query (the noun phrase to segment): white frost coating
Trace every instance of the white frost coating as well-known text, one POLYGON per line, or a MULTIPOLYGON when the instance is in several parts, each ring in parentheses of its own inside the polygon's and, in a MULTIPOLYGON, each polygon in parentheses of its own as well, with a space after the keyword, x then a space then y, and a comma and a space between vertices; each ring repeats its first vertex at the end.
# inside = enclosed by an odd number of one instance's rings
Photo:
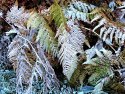
POLYGON ((66 18, 70 19, 75 20, 75 19, 80 20, 87 22, 89 22, 88 13, 94 9, 96 7, 90 4, 87 4, 80 1, 75 2, 74 0, 74 2, 70 4, 68 8, 63 10, 66 18))
POLYGON ((113 11, 116 5, 115 1, 113 0, 109 3, 109 9, 110 7, 112 11, 113 11))
POLYGON ((105 41, 108 35, 112 30, 112 27, 109 27, 107 31, 104 32, 103 41, 105 41))
POLYGON ((116 28, 113 28, 110 34, 110 40, 112 43, 113 36, 115 32, 116 28))
POLYGON ((76 26, 72 20, 70 21, 68 21, 67 24, 70 29, 70 31, 66 31, 65 28, 61 34, 59 34, 58 39, 58 45, 62 47, 60 48, 59 53, 59 58, 61 65, 62 63, 63 71, 64 75, 68 78, 69 81, 71 77, 77 66, 78 57, 75 55, 83 50, 82 47, 83 49, 83 44, 85 41, 85 36, 82 32, 78 26, 77 24, 76 26))
POLYGON ((101 26, 105 24, 103 23, 106 23, 106 19, 102 19, 100 20, 98 25, 94 27, 93 32, 101 26))
POLYGON ((118 38, 120 30, 118 29, 115 33, 115 40, 117 44, 118 42, 118 38))
POLYGON ((0 18, 1 16, 2 18, 3 14, 0 10, 0 18))
POLYGON ((13 33, 18 33, 19 31, 15 29, 11 29, 10 31, 6 32, 6 35, 9 35, 13 33))
POLYGON ((25 12, 25 9, 23 7, 19 8, 17 7, 19 6, 14 5, 10 10, 9 12, 8 10, 6 17, 6 21, 8 21, 8 23, 11 23, 20 28, 24 28, 24 24, 27 20, 29 17, 30 16, 28 12, 25 12))
POLYGON ((106 31, 106 27, 102 27, 100 30, 100 36, 99 34, 100 38, 102 38, 103 33, 106 31))
POLYGON ((122 36, 121 44, 123 44, 125 39, 125 32, 122 36))

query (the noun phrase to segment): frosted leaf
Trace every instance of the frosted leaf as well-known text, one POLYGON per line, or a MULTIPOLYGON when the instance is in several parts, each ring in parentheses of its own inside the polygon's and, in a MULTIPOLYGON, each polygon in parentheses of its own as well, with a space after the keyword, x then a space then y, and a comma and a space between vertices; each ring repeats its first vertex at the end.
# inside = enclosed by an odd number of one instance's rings
POLYGON ((110 40, 112 43, 114 32, 115 34, 116 29, 114 26, 110 34, 110 40))
POLYGON ((96 65, 95 61, 96 62, 98 59, 99 58, 93 58, 91 59, 87 59, 87 61, 86 61, 82 64, 87 64, 96 65))
POLYGON ((78 26, 79 25, 75 25, 73 21, 71 20, 67 22, 67 24, 70 29, 70 30, 68 33, 64 28, 63 32, 60 33, 60 35, 58 34, 59 35, 58 38, 58 45, 62 47, 60 48, 59 53, 59 59, 61 63, 63 68, 63 72, 64 74, 68 79, 69 81, 73 73, 77 67, 78 57, 75 55, 80 52, 81 53, 83 49, 83 44, 85 41, 85 36, 82 32, 78 26))
POLYGON ((87 22, 89 22, 88 13, 94 9, 96 7, 90 4, 87 4, 80 1, 75 2, 74 0, 69 6, 67 9, 64 9, 64 13, 67 18, 69 19, 76 20, 74 19, 81 20, 87 22))
POLYGON ((114 10, 114 9, 116 6, 116 4, 114 0, 113 0, 109 3, 109 7, 113 12, 114 10))
POLYGON ((19 33, 19 31, 15 29, 11 29, 10 31, 6 32, 6 35, 9 35, 13 33, 19 33))
POLYGON ((112 45, 112 42, 108 37, 105 41, 106 44, 111 45, 112 45))
POLYGON ((8 22, 13 24, 20 28, 24 28, 24 24, 27 20, 29 17, 29 13, 24 11, 26 10, 22 7, 21 8, 17 8, 19 7, 15 5, 10 9, 11 10, 7 12, 6 19, 8 22))
POLYGON ((106 20, 104 19, 102 19, 100 20, 98 25, 94 27, 93 32, 100 27, 106 23, 106 20))
POLYGON ((93 56, 94 58, 95 53, 96 55, 95 48, 93 46, 92 48, 85 51, 87 59, 87 60, 92 58, 93 56))
POLYGON ((0 18, 1 16, 2 18, 3 14, 0 10, 0 18))
POLYGON ((103 48, 99 51, 102 51, 105 57, 109 58, 110 60, 112 56, 112 52, 108 50, 107 50, 104 48, 103 48))
POLYGON ((124 44, 125 36, 125 34, 123 34, 122 37, 121 44, 124 44))
POLYGON ((106 30, 106 27, 102 27, 100 31, 100 37, 101 39, 103 34, 106 30))
POLYGON ((103 41, 105 41, 108 35, 112 30, 112 28, 110 26, 107 31, 104 32, 103 41))

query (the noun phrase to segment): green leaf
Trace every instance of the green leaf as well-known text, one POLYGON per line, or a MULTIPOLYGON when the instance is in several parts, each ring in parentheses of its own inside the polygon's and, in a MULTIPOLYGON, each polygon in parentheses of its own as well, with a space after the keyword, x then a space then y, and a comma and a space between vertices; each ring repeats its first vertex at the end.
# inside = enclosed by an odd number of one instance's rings
POLYGON ((57 27, 61 27, 60 26, 62 23, 64 27, 66 24, 66 19, 63 12, 61 7, 59 5, 57 0, 55 0, 54 4, 52 5, 50 10, 52 17, 57 25, 57 27))

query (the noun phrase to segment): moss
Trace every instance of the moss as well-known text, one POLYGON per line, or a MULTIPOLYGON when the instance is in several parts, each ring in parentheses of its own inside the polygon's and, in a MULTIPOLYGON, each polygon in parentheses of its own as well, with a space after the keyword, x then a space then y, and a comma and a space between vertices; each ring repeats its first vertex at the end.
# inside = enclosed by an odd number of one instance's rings
POLYGON ((74 87, 82 86, 82 85, 87 83, 87 79, 85 79, 89 77, 89 75, 92 75, 94 67, 93 65, 83 65, 80 63, 79 63, 76 70, 74 72, 69 82, 70 85, 74 87), (83 84, 83 82, 84 82, 84 83, 83 84))
POLYGON ((79 63, 76 70, 74 72, 69 82, 70 85, 74 87, 78 87, 84 85, 85 83, 85 85, 87 84, 95 86, 98 80, 100 80, 100 79, 110 75, 110 64, 107 60, 103 61, 102 60, 98 60, 94 63, 96 63, 96 65, 92 65, 88 64, 87 66, 87 64, 83 65, 82 63, 79 63))
POLYGON ((101 64, 101 62, 96 62, 99 64, 94 68, 94 72, 88 80, 89 84, 94 85, 94 87, 99 79, 100 81, 100 79, 110 75, 109 73, 110 71, 110 66, 108 62, 102 62, 105 64, 101 64))

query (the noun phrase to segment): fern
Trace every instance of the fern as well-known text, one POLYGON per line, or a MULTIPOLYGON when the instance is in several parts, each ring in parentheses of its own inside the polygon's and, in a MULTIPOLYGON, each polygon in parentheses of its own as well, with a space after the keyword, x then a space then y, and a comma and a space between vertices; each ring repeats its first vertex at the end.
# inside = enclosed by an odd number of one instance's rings
POLYGON ((122 29, 120 29, 124 27, 124 24, 120 22, 117 20, 112 21, 111 18, 112 20, 115 16, 110 10, 103 8, 96 8, 92 13, 96 14, 95 15, 95 18, 91 21, 92 23, 97 21, 97 20, 99 21, 97 25, 93 28, 93 32, 96 32, 97 30, 101 31, 99 33, 100 38, 104 41, 109 45, 112 45, 114 41, 113 37, 114 38, 115 36, 115 42, 120 45, 123 44, 125 39, 124 38, 124 33, 122 29), (110 13, 107 15, 105 14, 110 13))
POLYGON ((80 2, 82 1, 79 1, 71 3, 69 7, 68 8, 64 10, 65 14, 65 15, 69 20, 70 18, 74 20, 76 19, 81 20, 87 22, 88 22, 92 15, 89 13, 96 7, 94 6, 90 4, 91 5, 84 3, 80 2))
POLYGON ((44 87, 45 87, 42 92, 48 92, 53 88, 58 89, 59 86, 58 81, 54 73, 54 71, 48 61, 44 54, 44 53, 40 46, 38 46, 34 47, 31 42, 33 38, 33 35, 37 32, 31 31, 28 33, 34 33, 34 34, 30 36, 30 38, 22 34, 18 34, 14 39, 10 45, 9 48, 9 55, 10 61, 14 63, 16 69, 17 79, 17 93, 20 94, 24 93, 25 94, 29 94, 33 93, 33 83, 36 82, 40 81, 40 80, 44 83, 44 87), (25 82, 25 86, 24 84, 25 82), (49 89, 46 89, 47 88, 49 89))
POLYGON ((115 42, 120 45, 124 43, 125 37, 124 38, 125 35, 123 31, 119 28, 112 25, 106 26, 105 25, 107 22, 106 21, 102 19, 99 23, 93 30, 94 33, 95 31, 95 30, 101 27, 99 36, 101 36, 99 37, 109 45, 112 45, 113 43, 113 37, 115 37, 115 42))
POLYGON ((77 58, 77 53, 81 53, 81 55, 83 51, 82 47, 84 46, 82 46, 85 41, 85 38, 84 33, 83 35, 80 29, 77 25, 74 25, 74 22, 70 21, 67 22, 69 29, 70 27, 70 31, 68 33, 66 30, 62 32, 60 36, 59 34, 58 43, 59 41, 59 46, 61 46, 60 50, 59 51, 59 59, 63 67, 63 71, 64 75, 68 78, 69 81, 74 71, 77 67, 78 57, 77 58))
POLYGON ((40 17, 37 12, 33 11, 30 13, 31 15, 27 21, 27 27, 28 29, 32 28, 35 29, 39 28, 40 23, 41 25, 41 21, 40 17))
POLYGON ((52 16, 54 20, 57 25, 57 27, 60 27, 61 25, 62 24, 65 28, 66 24, 66 20, 63 13, 62 8, 59 6, 57 1, 59 0, 55 1, 57 0, 55 0, 54 4, 51 6, 50 11, 52 16))
POLYGON ((82 51, 82 46, 84 42, 85 37, 80 30, 77 25, 73 25, 75 24, 71 21, 70 21, 66 23, 66 20, 64 16, 63 12, 61 8, 56 1, 55 1, 53 5, 51 7, 51 12, 52 16, 55 21, 56 25, 57 23, 58 30, 56 34, 56 37, 58 37, 58 43, 59 47, 61 47, 59 51, 59 59, 63 67, 63 71, 64 75, 68 78, 69 81, 74 71, 77 67, 77 57, 76 55, 77 53, 82 51), (67 54, 68 53, 70 54, 67 54))
POLYGON ((6 17, 6 21, 11 24, 13 24, 19 28, 23 29, 24 27, 25 29, 25 24, 30 15, 27 11, 24 11, 26 10, 22 7, 20 8, 19 9, 17 5, 14 5, 10 10, 9 12, 8 10, 6 17))
MULTIPOLYGON (((113 1, 107 0, 104 7, 100 6, 96 7, 99 0, 91 1, 97 3, 94 5, 83 2, 85 1, 89 2, 89 0, 85 0, 82 2, 81 0, 75 1, 77 0, 54 0, 52 1, 46 0, 43 2, 47 2, 47 5, 41 5, 43 9, 41 12, 44 15, 41 15, 35 11, 35 10, 31 12, 26 10, 22 7, 19 8, 16 4, 8 11, 6 17, 5 21, 12 27, 10 31, 6 32, 7 36, 13 33, 17 33, 9 46, 8 57, 13 64, 14 69, 16 70, 17 82, 16 92, 20 94, 24 93, 25 94, 29 94, 36 93, 37 89, 33 83, 37 83, 41 84, 40 91, 41 94, 48 94, 52 93, 56 94, 59 93, 59 82, 55 75, 54 71, 49 62, 48 59, 51 61, 49 56, 57 57, 63 69, 63 73, 67 78, 69 82, 72 81, 72 78, 75 79, 79 78, 79 82, 76 83, 83 85, 83 81, 89 76, 87 83, 94 85, 96 89, 92 90, 92 94, 106 93, 102 91, 106 81, 110 79, 111 75, 110 71, 112 66, 102 66, 103 64, 107 64, 107 61, 112 61, 113 56, 119 56, 122 50, 122 45, 124 45, 125 38, 124 27, 125 26, 124 21, 124 16, 125 12, 124 9, 125 5, 123 1, 121 6, 118 1, 113 1), (89 40, 92 46, 87 47, 83 47, 86 42, 86 36, 89 40), (98 36, 95 40, 91 39, 91 36, 95 38, 95 34, 98 36), (116 51, 112 46, 119 46, 116 51), (78 74, 74 71, 78 68, 78 74), (113 50, 113 51, 108 48, 110 46, 113 50), (49 3, 50 7, 47 9, 49 3), (96 67, 95 71, 92 69, 96 67), (51 30, 50 26, 53 26, 51 30), (57 32, 53 32, 52 29, 57 32), (107 44, 103 44, 104 41, 107 44), (105 58, 106 62, 103 61, 105 58), (65 2, 67 3, 65 7, 65 2), (45 53, 48 57, 47 59, 45 53), (75 73, 77 77, 74 76, 75 73), (112 52, 115 51, 115 54, 112 52)), ((2 13, 0 10, 0 17, 4 18, 2 13)), ((109 65, 114 65, 114 63, 108 62, 109 65)), ((63 91, 69 94, 70 91, 63 91)), ((114 61, 120 65, 123 63, 119 64, 120 63, 114 61)), ((71 83, 75 83, 76 81, 71 83)))
POLYGON ((41 17, 38 13, 34 12, 33 12, 27 23, 27 28, 38 29, 38 34, 37 35, 36 42, 40 41, 40 43, 44 50, 48 52, 52 52, 52 55, 56 57, 58 57, 58 51, 57 42, 55 38, 54 39, 55 34, 54 33, 49 26, 42 16, 41 17))
MULTIPOLYGON (((59 51, 59 59, 63 67, 63 71, 64 75, 68 78, 69 81, 74 71, 77 67, 77 63, 78 59, 76 55, 78 54, 76 53, 81 53, 83 51, 82 46, 85 41, 85 37, 81 32, 81 31, 77 25, 76 24, 75 26, 73 21, 70 21, 66 23, 66 21, 63 13, 61 8, 60 7, 56 1, 51 7, 51 12, 53 19, 54 17, 55 22, 57 25, 58 28, 59 26, 57 33, 56 32, 56 37, 58 37, 58 42, 59 46, 61 46, 60 50, 59 51), (67 53, 69 53, 72 52, 71 54, 67 55, 67 53)), ((90 7, 89 8, 90 10, 90 7)))
POLYGON ((54 71, 49 62, 44 54, 44 50, 46 50, 48 52, 52 51, 54 56, 58 56, 57 49, 56 45, 53 44, 56 43, 54 38, 54 34, 47 24, 45 20, 35 12, 30 13, 30 15, 29 20, 27 17, 24 21, 22 18, 20 12, 22 13, 25 11, 20 11, 23 9, 18 10, 18 6, 14 6, 11 12, 8 12, 6 20, 10 23, 17 26, 19 28, 17 29, 16 30, 13 25, 13 29, 6 33, 8 34, 15 33, 17 33, 16 37, 13 40, 9 47, 9 52, 8 56, 11 62, 13 62, 14 66, 15 70, 16 68, 17 80, 17 93, 22 94, 22 93, 26 94, 30 94, 34 92, 35 92, 34 89, 33 83, 36 82, 42 81, 44 83, 44 87, 42 91, 41 89, 41 93, 49 92, 51 89, 55 89, 55 92, 59 90, 59 85, 58 80, 55 75, 54 71), (19 12, 20 16, 12 13, 19 12), (12 16, 13 18, 13 14, 16 19, 11 19, 12 16), (20 22, 21 25, 21 26, 16 24, 20 22), (36 39, 37 32, 38 34, 37 38, 36 39), (40 45, 39 43, 38 41, 40 41, 40 45), (26 21, 27 23, 24 22, 26 21), (43 51, 42 49, 43 47, 43 51), (25 86, 24 84, 25 82, 25 86))

